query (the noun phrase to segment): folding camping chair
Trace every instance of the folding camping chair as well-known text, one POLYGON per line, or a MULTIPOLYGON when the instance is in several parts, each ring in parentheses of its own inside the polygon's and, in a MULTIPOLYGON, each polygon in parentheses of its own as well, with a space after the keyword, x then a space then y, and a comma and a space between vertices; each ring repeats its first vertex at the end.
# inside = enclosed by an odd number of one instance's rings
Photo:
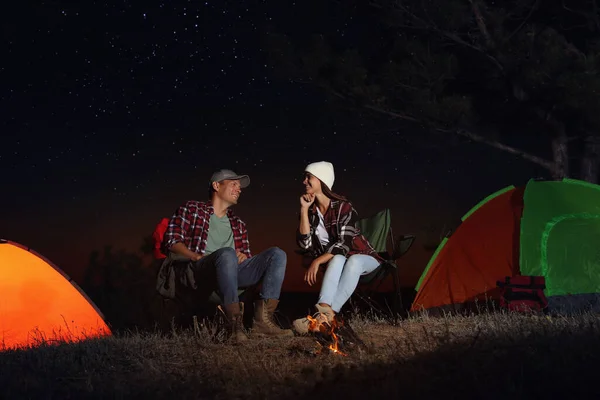
MULTIPOLYGON (((170 304, 179 310, 178 314, 184 313, 191 313, 192 318, 197 315, 198 310, 204 309, 204 306, 211 305, 218 309, 223 303, 222 295, 216 289, 214 290, 205 285, 202 285, 195 290, 191 289, 183 289, 183 292, 177 293, 175 299, 167 298, 159 295, 162 301, 162 312, 166 313, 170 304), (197 301, 202 302, 202 298, 206 303, 200 305, 197 301)), ((257 285, 246 288, 238 289, 238 295, 241 301, 246 301, 253 298, 257 285)), ((179 257, 173 264, 173 268, 185 268, 191 260, 184 257, 179 257)), ((223 322, 224 312, 221 308, 221 312, 216 313, 219 324, 223 322)))
MULTIPOLYGON (((373 308, 380 308, 372 298, 372 294, 378 289, 388 276, 392 276, 394 288, 392 303, 392 311, 396 317, 403 307, 398 272, 398 268, 395 261, 408 252, 412 245, 416 237, 413 235, 400 235, 394 240, 391 224, 391 213, 389 209, 385 209, 370 217, 357 221, 356 226, 360 229, 362 234, 367 238, 373 247, 385 260, 380 266, 370 273, 361 277, 357 288, 351 297, 350 301, 356 297, 360 298, 362 301, 373 308), (391 252, 388 252, 388 239, 391 243, 391 252)), ((303 265, 308 268, 310 258, 306 250, 297 250, 296 253, 303 256, 303 265)))
POLYGON ((403 307, 402 297, 397 264, 396 260, 406 254, 411 247, 416 237, 413 235, 399 235, 395 240, 391 224, 391 213, 389 209, 385 209, 370 217, 359 220, 356 225, 367 239, 379 255, 383 257, 385 261, 377 268, 369 274, 361 276, 357 289, 352 297, 358 297, 366 303, 372 306, 376 303, 372 300, 372 295, 389 276, 392 276, 393 287, 392 311, 396 317, 403 307), (391 247, 391 252, 388 252, 388 240, 390 241, 391 247))
MULTIPOLYGON (((222 297, 218 291, 211 288, 202 287, 197 289, 202 292, 194 299, 190 299, 192 293, 191 289, 185 291, 187 296, 177 297, 174 299, 166 298, 158 294, 161 301, 160 320, 165 320, 166 314, 172 314, 168 310, 172 305, 176 309, 195 314, 201 308, 203 308, 201 304, 196 304, 196 301, 201 301, 206 293, 206 305, 220 306, 223 302, 222 297)), ((164 259, 160 257, 162 252, 160 251, 162 240, 168 224, 168 218, 163 217, 156 226, 151 238, 151 243, 148 243, 148 247, 153 249, 155 259, 154 262, 155 273, 157 275, 164 259)), ((255 293, 256 285, 249 288, 238 289, 238 295, 242 301, 252 299, 255 293)), ((185 257, 179 256, 173 265, 177 267, 185 268, 191 260, 185 257)), ((217 313, 218 317, 222 317, 222 313, 217 313)))

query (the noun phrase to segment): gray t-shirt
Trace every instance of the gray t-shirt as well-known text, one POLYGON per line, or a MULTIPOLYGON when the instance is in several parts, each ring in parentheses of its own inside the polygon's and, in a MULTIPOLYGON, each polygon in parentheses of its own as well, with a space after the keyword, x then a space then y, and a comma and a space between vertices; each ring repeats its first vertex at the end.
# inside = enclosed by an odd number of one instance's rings
POLYGON ((209 223, 209 231, 204 255, 208 255, 215 251, 225 247, 230 247, 235 249, 234 240, 229 217, 226 215, 220 218, 215 214, 213 213, 210 218, 209 223))

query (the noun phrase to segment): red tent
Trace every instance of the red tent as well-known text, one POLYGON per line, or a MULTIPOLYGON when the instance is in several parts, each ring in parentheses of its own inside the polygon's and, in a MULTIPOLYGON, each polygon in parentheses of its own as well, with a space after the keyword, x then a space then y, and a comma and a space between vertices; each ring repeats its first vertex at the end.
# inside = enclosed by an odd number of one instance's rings
POLYGON ((470 304, 475 301, 498 298, 500 289, 496 285, 497 280, 507 276, 513 276, 519 274, 520 222, 523 211, 523 198, 524 188, 509 187, 490 196, 481 202, 462 218, 463 221, 452 235, 450 240, 444 239, 425 270, 417 286, 418 291, 410 311, 416 311, 460 304, 470 304))

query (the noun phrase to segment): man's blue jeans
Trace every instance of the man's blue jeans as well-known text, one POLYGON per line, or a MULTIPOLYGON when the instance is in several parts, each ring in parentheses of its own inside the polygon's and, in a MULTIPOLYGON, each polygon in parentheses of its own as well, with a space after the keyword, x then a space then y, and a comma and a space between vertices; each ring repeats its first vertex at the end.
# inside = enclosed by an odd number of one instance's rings
POLYGON ((239 302, 238 293, 238 288, 246 288, 262 282, 260 295, 262 299, 279 299, 281 288, 285 275, 287 256, 284 251, 276 247, 272 247, 238 264, 237 252, 232 248, 222 248, 198 260, 194 265, 195 279, 199 282, 203 280, 214 278, 215 273, 218 288, 225 305, 239 302))

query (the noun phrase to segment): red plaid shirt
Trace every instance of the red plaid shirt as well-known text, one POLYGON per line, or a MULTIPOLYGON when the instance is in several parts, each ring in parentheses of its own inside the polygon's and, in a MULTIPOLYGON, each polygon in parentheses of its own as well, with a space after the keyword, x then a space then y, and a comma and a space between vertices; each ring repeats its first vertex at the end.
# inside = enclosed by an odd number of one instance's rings
POLYGON ((384 260, 374 249, 365 237, 361 234, 360 229, 355 226, 358 219, 358 214, 350 202, 331 200, 330 205, 323 217, 325 228, 329 237, 329 243, 324 247, 315 233, 319 223, 319 217, 317 213, 316 204, 312 206, 309 212, 310 233, 305 235, 300 234, 297 229, 297 243, 302 249, 309 250, 312 256, 315 258, 325 253, 330 253, 334 255, 340 254, 348 257, 355 254, 361 254, 370 255, 381 262, 384 260))
MULTIPOLYGON (((209 230, 209 223, 211 215, 215 212, 211 202, 188 201, 177 209, 170 220, 163 239, 163 248, 166 254, 175 243, 184 243, 189 250, 204 256, 209 230)), ((243 252, 249 259, 252 255, 249 246, 248 234, 246 224, 228 208, 227 215, 229 218, 234 238, 234 244, 236 251, 243 252)))

